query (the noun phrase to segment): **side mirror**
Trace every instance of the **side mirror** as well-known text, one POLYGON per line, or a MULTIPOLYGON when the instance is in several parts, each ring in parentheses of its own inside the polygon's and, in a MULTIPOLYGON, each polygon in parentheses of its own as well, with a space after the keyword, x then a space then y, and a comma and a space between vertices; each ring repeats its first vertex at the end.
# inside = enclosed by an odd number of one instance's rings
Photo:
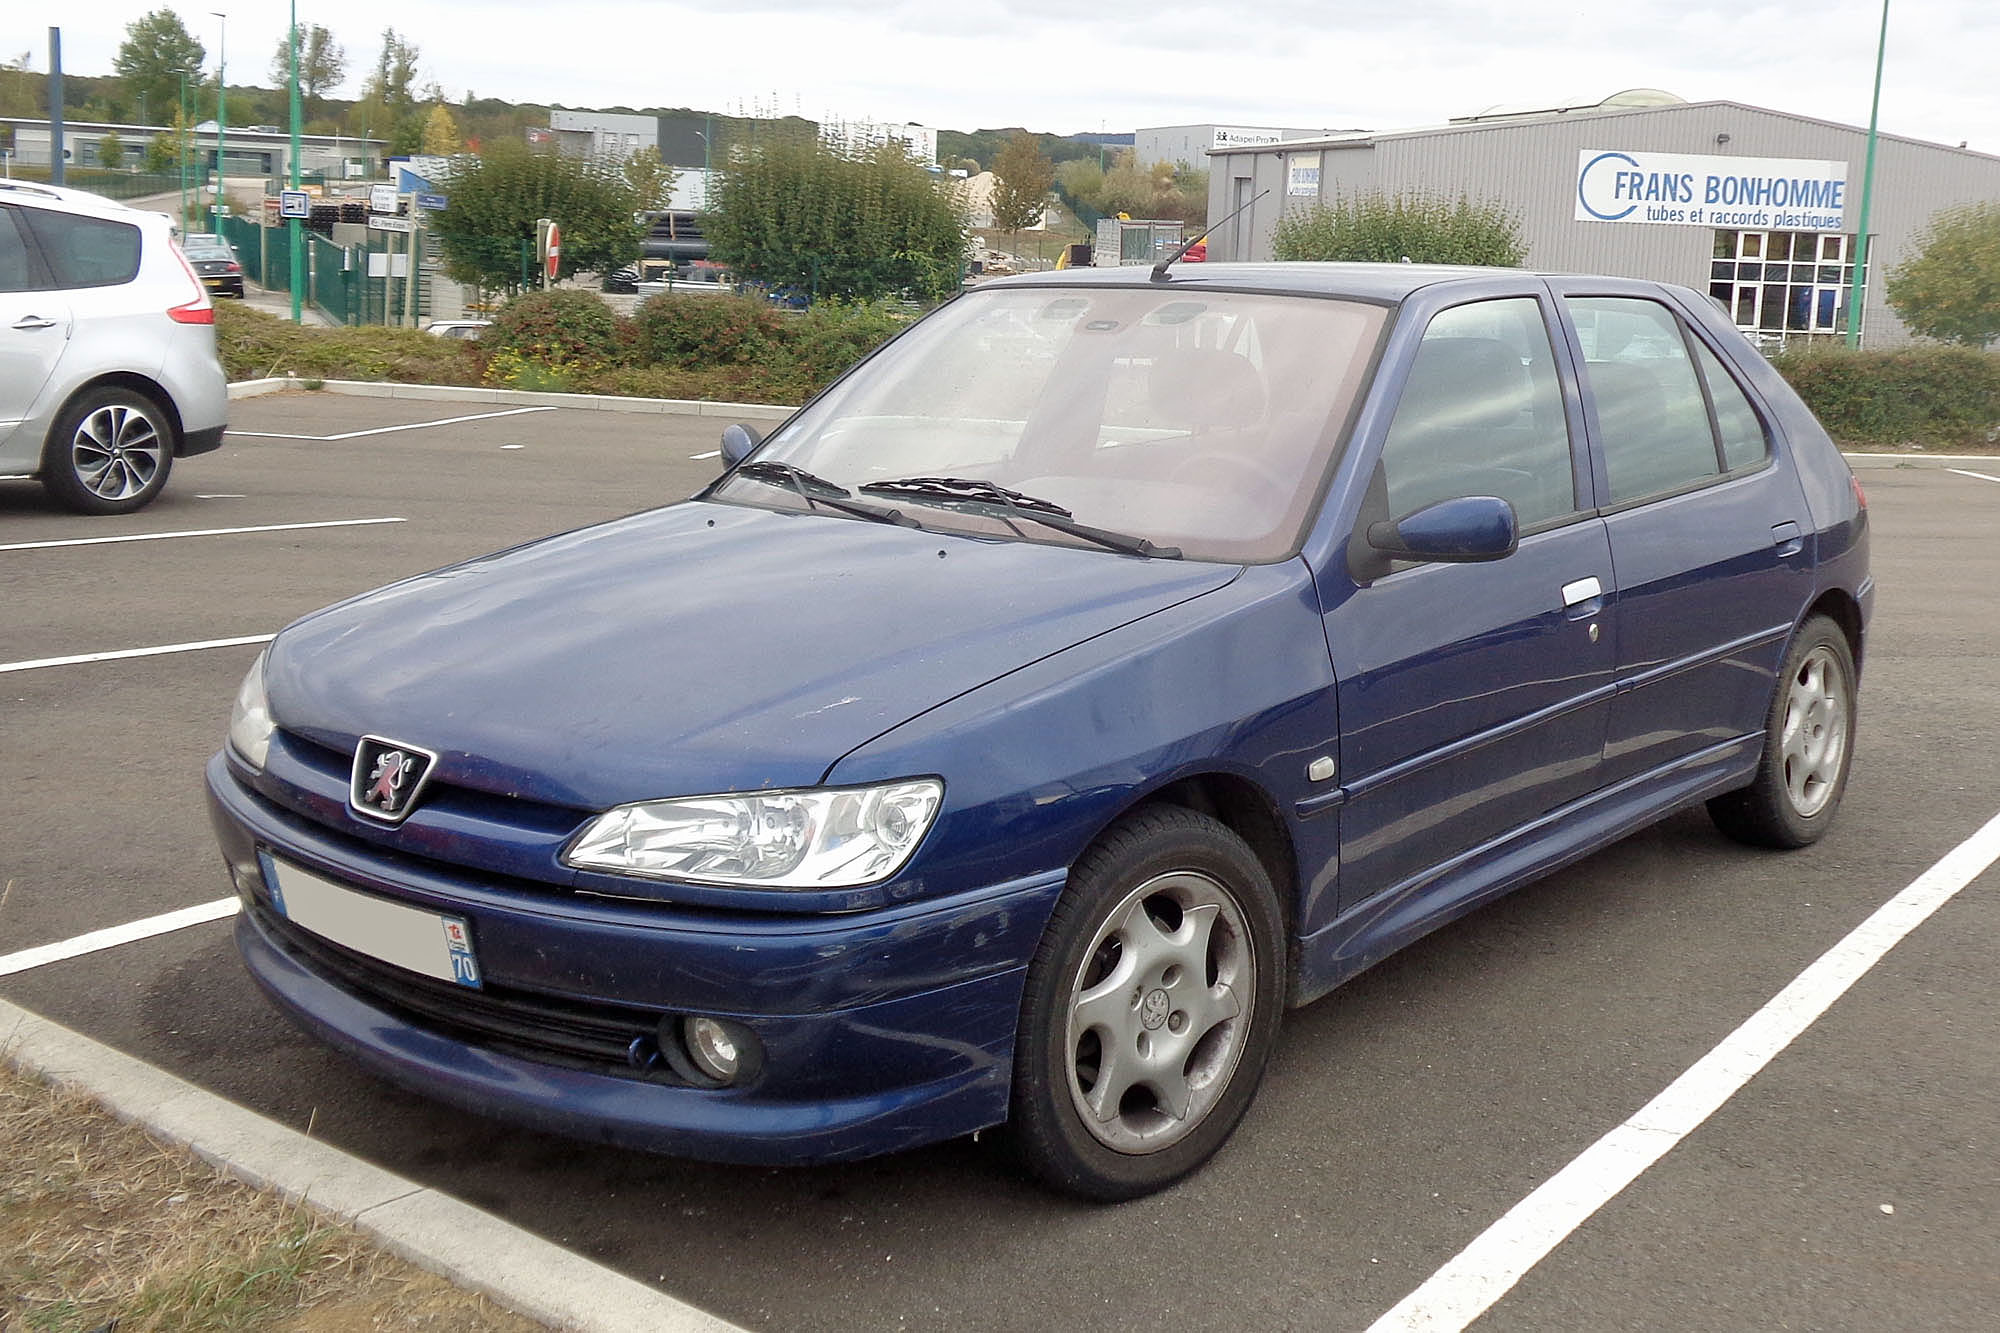
POLYGON ((761 442, 761 435, 753 428, 744 424, 731 424, 724 429, 721 436, 721 452, 726 468, 732 468, 743 461, 761 442))
POLYGON ((1512 554, 1518 547, 1518 521, 1510 502, 1495 496, 1469 496, 1440 501, 1398 520, 1385 520, 1369 524, 1366 535, 1369 546, 1389 558, 1431 562, 1464 563, 1498 560, 1512 554))

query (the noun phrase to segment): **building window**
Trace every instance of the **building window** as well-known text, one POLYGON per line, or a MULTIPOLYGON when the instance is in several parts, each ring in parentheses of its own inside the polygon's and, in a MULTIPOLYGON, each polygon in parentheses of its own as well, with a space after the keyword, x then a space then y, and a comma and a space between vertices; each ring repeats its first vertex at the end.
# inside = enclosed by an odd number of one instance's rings
POLYGON ((1831 338, 1845 334, 1847 299, 1854 273, 1852 236, 1834 233, 1717 230, 1714 241, 1710 293, 1731 316, 1736 325, 1765 345, 1780 345, 1791 339, 1831 338))

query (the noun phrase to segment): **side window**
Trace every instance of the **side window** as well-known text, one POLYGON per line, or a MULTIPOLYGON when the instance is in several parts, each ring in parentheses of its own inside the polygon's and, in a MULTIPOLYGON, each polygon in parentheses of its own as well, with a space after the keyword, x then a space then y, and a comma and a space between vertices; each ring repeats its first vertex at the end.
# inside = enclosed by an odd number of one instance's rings
POLYGON ((1496 495, 1511 502, 1523 529, 1566 516, 1576 508, 1568 426, 1551 344, 1539 304, 1530 297, 1472 303, 1440 312, 1426 329, 1384 444, 1382 464, 1390 514, 1399 518, 1438 501, 1472 495, 1496 495))
POLYGON ((1595 403, 1613 504, 1686 486, 1720 474, 1721 468, 1706 401, 1677 318, 1657 301, 1631 298, 1570 298, 1569 302, 1585 357, 1584 382, 1595 403))
POLYGON ((23 215, 55 278, 58 289, 119 285, 132 280, 139 268, 141 234, 137 226, 108 220, 31 210, 23 215))
POLYGON ((1709 388, 1725 470, 1731 471, 1760 464, 1769 454, 1769 443, 1762 421, 1735 380, 1711 350, 1697 341, 1697 358, 1709 388))
POLYGON ((0 208, 0 292, 19 292, 35 289, 25 242, 18 228, 13 209, 0 208))

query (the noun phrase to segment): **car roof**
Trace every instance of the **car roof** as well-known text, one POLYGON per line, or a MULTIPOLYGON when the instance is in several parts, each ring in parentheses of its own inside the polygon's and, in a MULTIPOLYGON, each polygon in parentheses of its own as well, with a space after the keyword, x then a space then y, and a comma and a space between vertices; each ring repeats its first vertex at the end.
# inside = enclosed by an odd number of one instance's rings
POLYGON ((1169 269, 1169 284, 1153 284, 1150 264, 1074 269, 995 278, 981 287, 1053 286, 1161 286, 1179 290, 1216 289, 1342 297, 1381 302, 1400 302, 1419 289, 1440 284, 1504 277, 1518 278, 1529 272, 1521 269, 1391 263, 1322 263, 1290 262, 1181 264, 1169 269))
MULTIPOLYGON (((71 211, 95 213, 130 220, 129 215, 144 212, 103 196, 85 191, 33 181, 13 180, 0 180, 0 200, 40 206, 60 205, 71 211)), ((150 214, 161 217, 165 214, 150 214)))

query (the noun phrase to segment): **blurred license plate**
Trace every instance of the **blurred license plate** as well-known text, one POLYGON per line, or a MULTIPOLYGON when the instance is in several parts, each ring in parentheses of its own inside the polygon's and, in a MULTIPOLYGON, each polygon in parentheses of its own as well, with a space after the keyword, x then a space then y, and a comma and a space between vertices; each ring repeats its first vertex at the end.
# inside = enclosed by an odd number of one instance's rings
POLYGON ((263 871, 275 906, 286 919, 331 943, 425 976, 474 988, 482 985, 465 919, 431 912, 351 889, 263 854, 263 871))

